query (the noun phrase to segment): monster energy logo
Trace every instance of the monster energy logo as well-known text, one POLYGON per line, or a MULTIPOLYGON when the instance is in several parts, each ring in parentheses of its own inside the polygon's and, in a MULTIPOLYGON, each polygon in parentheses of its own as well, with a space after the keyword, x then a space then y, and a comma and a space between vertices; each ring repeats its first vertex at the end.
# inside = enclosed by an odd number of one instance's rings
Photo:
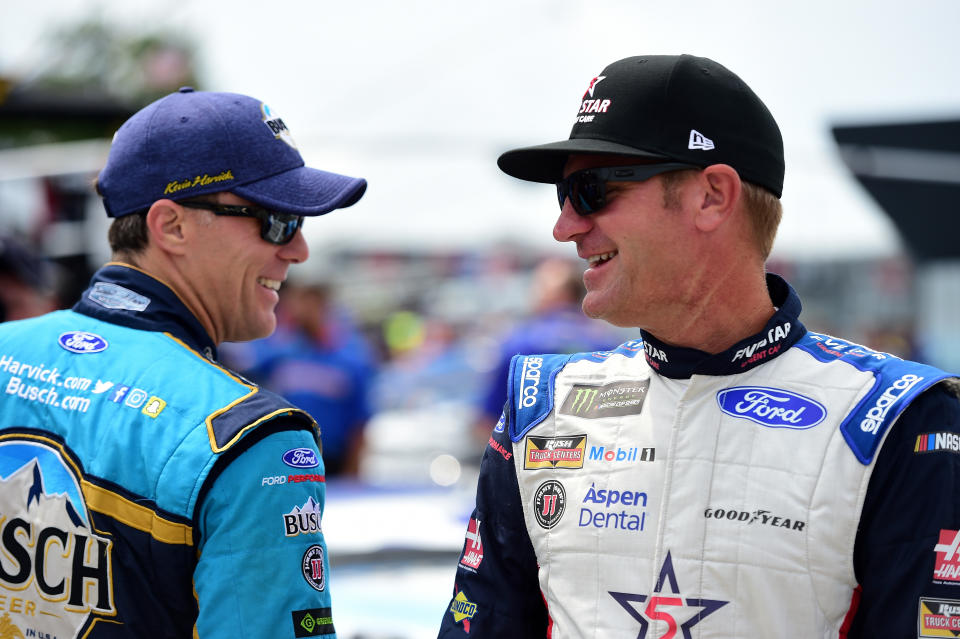
POLYGON ((587 412, 592 406, 598 394, 597 388, 583 387, 575 387, 573 391, 574 395, 573 403, 571 407, 572 414, 581 415, 587 412))
POLYGON ((560 409, 560 414, 592 419, 640 414, 649 385, 649 379, 638 381, 623 381, 597 386, 575 384, 569 393, 560 409))

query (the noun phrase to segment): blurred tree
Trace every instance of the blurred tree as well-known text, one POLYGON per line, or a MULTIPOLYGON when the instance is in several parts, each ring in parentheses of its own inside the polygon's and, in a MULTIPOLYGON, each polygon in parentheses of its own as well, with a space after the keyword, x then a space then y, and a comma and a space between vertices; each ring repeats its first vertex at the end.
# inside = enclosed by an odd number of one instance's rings
POLYGON ((196 43, 182 33, 157 25, 145 29, 124 27, 96 15, 77 23, 64 24, 50 29, 40 42, 29 65, 30 73, 22 77, 0 77, 0 148, 95 138, 109 138, 123 121, 142 106, 185 85, 201 88, 195 68, 196 43))
POLYGON ((64 89, 86 93, 96 92, 138 105, 144 105, 184 85, 197 86, 198 80, 194 66, 196 44, 182 33, 173 33, 162 28, 146 31, 132 31, 106 21, 98 16, 76 24, 64 25, 54 29, 46 39, 46 50, 41 56, 37 71, 27 82, 38 88, 64 89))

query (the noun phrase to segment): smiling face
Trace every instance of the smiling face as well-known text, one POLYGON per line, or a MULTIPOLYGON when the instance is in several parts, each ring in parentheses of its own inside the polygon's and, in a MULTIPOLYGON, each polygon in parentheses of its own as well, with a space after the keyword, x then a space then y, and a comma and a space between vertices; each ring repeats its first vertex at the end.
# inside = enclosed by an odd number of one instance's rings
MULTIPOLYGON (((307 259, 309 250, 300 230, 291 242, 285 245, 272 244, 260 238, 260 221, 254 218, 217 216, 210 212, 196 209, 187 212, 194 216, 192 247, 184 274, 189 278, 193 296, 187 303, 210 332, 215 342, 252 340, 270 335, 276 328, 275 308, 279 299, 278 292, 290 265, 307 259)), ((230 193, 219 193, 216 201, 221 204, 249 205, 254 204, 230 193)))
MULTIPOLYGON (((661 331, 692 294, 687 276, 696 257, 693 248, 696 244, 690 219, 681 206, 666 208, 661 175, 642 182, 607 183, 607 205, 597 213, 584 217, 577 214, 567 199, 554 228, 555 240, 576 242, 578 255, 589 263, 583 277, 587 293, 583 301, 583 310, 588 316, 603 319, 617 326, 645 328, 656 334, 661 331)), ((571 157, 565 168, 564 176, 586 168, 639 163, 634 159, 620 157, 580 155, 571 157)))

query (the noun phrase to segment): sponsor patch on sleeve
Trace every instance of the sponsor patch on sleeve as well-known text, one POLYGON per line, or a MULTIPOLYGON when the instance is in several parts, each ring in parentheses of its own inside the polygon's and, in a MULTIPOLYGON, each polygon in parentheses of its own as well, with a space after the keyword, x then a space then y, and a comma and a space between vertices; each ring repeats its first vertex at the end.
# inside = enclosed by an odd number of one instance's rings
POLYGON ((960 434, 952 432, 935 432, 917 435, 914 452, 919 454, 943 451, 955 453, 960 453, 960 434))
POLYGON ((327 634, 331 634, 335 632, 331 612, 331 608, 318 608, 293 611, 292 616, 295 637, 313 637, 327 634))

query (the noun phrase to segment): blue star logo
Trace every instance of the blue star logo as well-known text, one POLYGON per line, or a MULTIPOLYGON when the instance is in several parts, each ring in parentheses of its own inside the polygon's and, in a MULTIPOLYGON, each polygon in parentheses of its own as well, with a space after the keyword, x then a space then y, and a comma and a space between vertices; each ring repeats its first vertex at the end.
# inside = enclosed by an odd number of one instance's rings
POLYGON ((641 626, 636 639, 646 639, 650 622, 666 622, 667 632, 656 639, 674 639, 679 628, 684 639, 692 639, 691 628, 708 616, 729 602, 695 598, 686 598, 679 596, 680 591, 674 571, 669 551, 664 560, 654 592, 651 596, 620 592, 607 591, 641 626), (670 589, 669 593, 664 593, 664 585, 668 580, 670 589), (634 604, 647 604, 642 609, 634 604))

